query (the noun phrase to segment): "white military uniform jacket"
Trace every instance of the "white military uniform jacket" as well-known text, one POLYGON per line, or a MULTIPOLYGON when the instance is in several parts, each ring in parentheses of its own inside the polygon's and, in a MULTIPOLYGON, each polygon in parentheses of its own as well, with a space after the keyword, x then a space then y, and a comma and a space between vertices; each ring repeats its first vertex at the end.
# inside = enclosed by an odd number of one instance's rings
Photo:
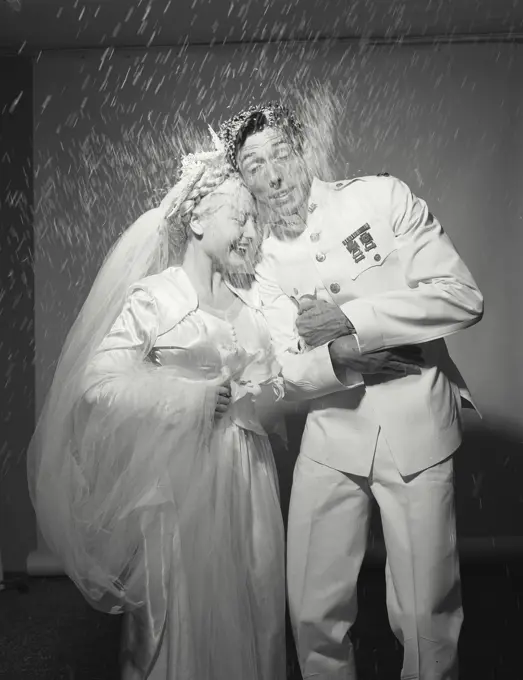
POLYGON ((442 338, 477 322, 483 314, 483 298, 475 282, 436 218, 430 213, 425 202, 414 196, 404 182, 389 176, 369 176, 336 183, 313 182, 309 199, 307 229, 297 238, 280 238, 274 230, 265 241, 257 274, 263 311, 269 324, 286 383, 287 399, 311 401, 301 449, 302 454, 341 471, 368 476, 379 432, 385 436, 400 472, 409 476, 450 456, 461 444, 461 397, 473 403, 464 381, 449 356, 442 338), (407 344, 421 344, 425 363, 420 374, 393 379, 369 379, 348 370, 343 385, 333 371, 327 346, 304 351, 296 330, 297 300, 306 293, 334 301, 354 325, 361 352, 366 353, 407 344))

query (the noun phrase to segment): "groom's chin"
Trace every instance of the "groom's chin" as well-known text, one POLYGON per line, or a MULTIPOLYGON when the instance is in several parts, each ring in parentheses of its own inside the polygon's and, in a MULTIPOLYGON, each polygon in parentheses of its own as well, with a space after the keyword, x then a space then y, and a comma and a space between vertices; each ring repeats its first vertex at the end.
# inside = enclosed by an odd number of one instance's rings
POLYGON ((258 213, 258 223, 263 224, 268 224, 277 222, 279 218, 281 218, 282 214, 281 210, 274 207, 270 204, 266 203, 263 203, 259 201, 257 205, 258 213))

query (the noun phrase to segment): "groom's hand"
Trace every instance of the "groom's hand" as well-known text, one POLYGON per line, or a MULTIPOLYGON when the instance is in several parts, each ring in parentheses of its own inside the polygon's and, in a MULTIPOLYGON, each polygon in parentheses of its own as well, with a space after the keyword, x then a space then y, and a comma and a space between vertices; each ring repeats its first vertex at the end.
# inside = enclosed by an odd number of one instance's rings
POLYGON ((361 355, 354 336, 345 336, 337 339, 329 345, 329 351, 334 369, 338 371, 344 367, 365 375, 380 375, 392 377, 403 377, 407 375, 421 374, 421 368, 424 364, 423 354, 420 347, 414 345, 398 347, 361 355))
POLYGON ((296 323, 297 331, 308 347, 314 348, 323 345, 340 337, 354 333, 355 329, 337 305, 326 301, 304 296, 299 301, 298 317, 296 323))

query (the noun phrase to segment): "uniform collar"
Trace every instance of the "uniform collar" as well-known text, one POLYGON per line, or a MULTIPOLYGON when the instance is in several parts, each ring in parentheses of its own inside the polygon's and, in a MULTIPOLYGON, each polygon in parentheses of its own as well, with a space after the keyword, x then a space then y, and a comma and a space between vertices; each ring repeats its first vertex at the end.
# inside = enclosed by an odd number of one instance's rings
POLYGON ((311 214, 311 210, 312 206, 317 205, 323 195, 325 189, 326 183, 314 177, 312 182, 308 200, 308 213, 311 214))
POLYGON ((290 240, 293 240, 307 231, 309 224, 309 219, 321 202, 325 191, 326 183, 314 177, 312 181, 307 202, 306 225, 300 234, 296 235, 292 228, 292 223, 303 225, 301 218, 297 215, 286 217, 282 217, 278 220, 272 221, 266 223, 266 238, 273 236, 280 240, 277 235, 279 232, 283 237, 287 231, 290 240))

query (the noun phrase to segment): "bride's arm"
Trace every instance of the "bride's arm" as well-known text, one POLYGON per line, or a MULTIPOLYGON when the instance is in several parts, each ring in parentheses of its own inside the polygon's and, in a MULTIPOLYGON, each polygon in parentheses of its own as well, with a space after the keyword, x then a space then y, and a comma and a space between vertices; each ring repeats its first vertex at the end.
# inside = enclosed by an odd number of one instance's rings
POLYGON ((150 357, 158 336, 162 320, 156 295, 147 285, 135 284, 130 290, 122 311, 92 356, 83 373, 78 391, 75 412, 75 428, 77 436, 82 436, 87 422, 103 417, 116 423, 134 421, 136 428, 145 418, 150 422, 169 423, 183 430, 182 413, 191 419, 196 412, 205 413, 211 428, 218 397, 218 386, 208 381, 193 381, 180 376, 175 369, 156 366, 150 357))
POLYGON ((88 404, 104 399, 114 398, 118 389, 118 377, 131 373, 144 361, 154 346, 157 337, 159 325, 159 316, 155 299, 143 288, 134 288, 129 294, 122 310, 109 332, 104 338, 91 358, 82 377, 81 394, 88 404))

